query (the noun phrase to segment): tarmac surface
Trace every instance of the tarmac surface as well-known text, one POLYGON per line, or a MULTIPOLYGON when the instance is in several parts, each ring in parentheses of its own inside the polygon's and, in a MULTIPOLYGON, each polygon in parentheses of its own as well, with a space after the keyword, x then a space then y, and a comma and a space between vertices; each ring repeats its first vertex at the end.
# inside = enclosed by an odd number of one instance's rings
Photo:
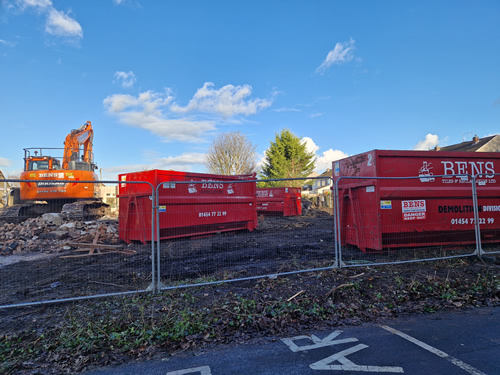
POLYGON ((284 375, 325 373, 346 374, 378 373, 382 374, 401 373, 412 375, 430 374, 451 375, 469 374, 474 375, 489 375, 500 374, 500 307, 471 309, 459 312, 441 312, 432 314, 416 315, 353 327, 332 328, 321 332, 305 332, 295 337, 269 337, 259 343, 231 346, 222 346, 209 351, 186 353, 173 357, 166 357, 162 360, 131 364, 88 372, 84 375, 144 374, 157 375, 206 375, 233 374, 284 375))

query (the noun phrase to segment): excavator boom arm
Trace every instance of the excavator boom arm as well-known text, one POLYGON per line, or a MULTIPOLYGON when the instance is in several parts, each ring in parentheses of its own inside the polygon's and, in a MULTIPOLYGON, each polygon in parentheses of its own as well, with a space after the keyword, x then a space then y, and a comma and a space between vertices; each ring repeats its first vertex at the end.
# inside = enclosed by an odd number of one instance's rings
POLYGON ((64 153, 62 169, 68 169, 68 165, 69 161, 75 160, 79 158, 80 145, 83 145, 83 153, 81 156, 81 161, 84 161, 88 163, 92 163, 92 151, 93 131, 92 126, 90 121, 88 121, 83 125, 77 129, 72 130, 66 137, 64 144, 64 153))

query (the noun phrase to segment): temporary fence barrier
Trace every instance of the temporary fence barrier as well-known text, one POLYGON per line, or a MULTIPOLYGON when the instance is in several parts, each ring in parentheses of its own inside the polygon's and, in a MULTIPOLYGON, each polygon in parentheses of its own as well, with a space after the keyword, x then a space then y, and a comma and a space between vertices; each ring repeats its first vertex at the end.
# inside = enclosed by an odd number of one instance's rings
MULTIPOLYGON (((128 294, 155 290, 156 286, 154 244, 126 244, 119 239, 118 217, 105 216, 97 219, 85 218, 81 220, 74 220, 67 216, 64 212, 76 213, 75 209, 68 211, 67 201, 50 201, 44 205, 42 212, 50 212, 34 217, 23 216, 31 210, 18 210, 9 205, 12 214, 17 211, 21 215, 18 220, 0 215, 0 289, 0 308, 60 302, 128 294), (18 221, 9 223, 5 221, 18 221)), ((115 193, 118 183, 139 186, 153 198, 154 193, 153 186, 147 182, 89 181, 59 180, 57 189, 64 189, 65 184, 71 184, 74 188, 90 186, 97 191, 112 191, 104 194, 103 201, 116 202, 115 193)), ((144 223, 138 220, 133 230, 142 230, 144 223)), ((21 180, 6 180, 12 185, 26 183, 21 180)), ((41 182, 40 186, 46 186, 48 180, 34 180, 29 183, 41 182)), ((78 209, 83 214, 86 208, 80 201, 78 209)), ((23 209, 29 207, 24 203, 23 209)), ((150 206, 155 203, 151 199, 150 206)))
POLYGON ((491 173, 485 174, 474 177, 474 185, 476 192, 477 200, 474 221, 477 233, 478 248, 481 255, 486 254, 500 254, 500 174, 491 173))
MULTIPOLYGON (((99 183, 113 186, 119 191, 115 200, 119 209, 118 219, 78 221, 66 220, 58 214, 51 214, 29 219, 23 217, 20 223, 3 224, 0 239, 0 275, 4 289, 0 301, 0 308, 15 307, 113 296, 221 282, 244 280, 334 268, 335 258, 332 219, 331 213, 310 211, 307 216, 260 218, 257 223, 256 204, 256 185, 274 183, 290 184, 291 180, 255 180, 253 176, 244 176, 242 180, 215 180, 211 177, 196 179, 192 174, 180 181, 172 176, 161 182, 150 175, 143 181, 136 175, 128 174, 117 181, 104 181, 99 183), (178 230, 194 220, 198 229, 202 227, 209 230, 178 230), (162 230, 175 228, 184 236, 163 235, 162 230), (170 214, 175 217, 174 221, 164 219, 170 214), (207 220, 201 226, 196 220, 207 220), (195 189, 200 196, 193 198, 195 189), (224 194, 230 200, 221 199, 224 194)), ((88 184, 93 182, 65 180, 59 182, 62 187, 64 183, 88 184)), ((22 183, 22 180, 7 180, 11 183, 22 183)))
MULTIPOLYGON (((252 175, 236 178, 189 174, 163 174, 149 170, 147 174, 121 174, 119 181, 99 181, 99 186, 112 186, 119 192, 115 200, 119 209, 118 219, 68 221, 58 215, 46 215, 0 226, 0 273, 1 285, 0 308, 13 307, 94 298, 247 280, 343 267, 409 262, 498 253, 500 238, 500 201, 497 183, 499 177, 495 173, 421 176, 412 177, 338 176, 332 184, 334 208, 322 207, 304 211, 302 215, 269 217, 256 214, 256 186, 279 184, 287 186, 300 179, 256 180, 252 175), (448 185, 458 186, 449 190, 448 185)), ((82 184, 90 182, 66 180, 62 183, 82 184)), ((19 180, 0 180, 12 184, 23 182, 19 180)), ((309 200, 302 198, 302 204, 307 207, 309 200)))
MULTIPOLYGON (((500 169, 500 156, 496 153, 438 152, 382 150, 374 150, 334 162, 332 170, 335 178, 336 211, 336 229, 339 253, 344 262, 347 253, 342 250, 348 246, 357 248, 366 254, 381 254, 385 251, 394 258, 386 261, 408 261, 438 257, 463 256, 481 253, 481 242, 478 198, 486 205, 493 205, 491 199, 500 189, 494 178, 495 168, 500 169), (476 189, 476 180, 488 186, 479 198, 476 189), (409 257, 405 254, 409 251, 414 253, 409 257), (426 255, 425 249, 432 251, 426 255)), ((491 238, 492 243, 499 239, 491 238)))
POLYGON ((474 191, 471 176, 463 175, 454 176, 432 176, 438 186, 442 179, 459 178, 467 178, 470 182, 453 191, 430 187, 422 188, 419 177, 400 178, 392 177, 341 177, 335 181, 336 210, 336 228, 339 258, 343 265, 354 265, 370 263, 393 263, 448 258, 458 256, 469 256, 477 253, 476 229, 473 222, 474 214, 474 191))
MULTIPOLYGON (((233 281, 239 281, 323 269, 334 268, 335 258, 332 219, 331 213, 325 212, 314 213, 310 211, 308 215, 291 217, 282 216, 274 217, 259 216, 255 226, 249 227, 235 227, 233 231, 221 230, 209 235, 195 233, 181 238, 171 238, 165 241, 157 234, 158 272, 160 290, 233 281)), ((157 202, 157 222, 162 223, 161 215, 167 216, 172 212, 178 213, 181 217, 192 215, 193 208, 187 205, 171 206, 166 199, 169 189, 174 188, 182 192, 189 186, 193 189, 193 193, 203 197, 203 204, 214 208, 207 211, 202 206, 193 210, 202 210, 194 215, 199 216, 208 222, 216 222, 223 217, 232 218, 237 217, 239 221, 251 214, 257 220, 255 201, 256 196, 255 185, 278 183, 287 186, 296 180, 305 181, 306 179, 284 180, 286 179, 260 180, 246 178, 240 181, 234 177, 210 176, 211 181, 200 181, 190 177, 188 181, 182 180, 165 182, 157 186, 156 192, 157 202), (254 185, 251 205, 247 193, 250 185, 254 185), (207 193, 211 190, 217 190, 219 194, 207 193), (234 194, 227 194, 227 190, 233 190, 234 194)), ((161 230, 161 224, 156 230, 161 230)))

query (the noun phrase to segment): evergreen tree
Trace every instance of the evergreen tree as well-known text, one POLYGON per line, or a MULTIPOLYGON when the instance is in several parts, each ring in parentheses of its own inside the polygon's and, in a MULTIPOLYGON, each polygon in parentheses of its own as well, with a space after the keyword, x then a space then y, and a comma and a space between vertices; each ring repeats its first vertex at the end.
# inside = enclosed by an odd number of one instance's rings
MULTIPOLYGON (((280 133, 275 135, 275 139, 271 142, 270 146, 266 152, 265 159, 260 177, 269 179, 292 178, 297 178, 306 177, 311 174, 315 167, 315 154, 308 152, 305 143, 288 129, 283 129, 280 133)), ((268 183, 268 185, 275 186, 302 186, 304 181, 299 180, 276 183, 268 183)))

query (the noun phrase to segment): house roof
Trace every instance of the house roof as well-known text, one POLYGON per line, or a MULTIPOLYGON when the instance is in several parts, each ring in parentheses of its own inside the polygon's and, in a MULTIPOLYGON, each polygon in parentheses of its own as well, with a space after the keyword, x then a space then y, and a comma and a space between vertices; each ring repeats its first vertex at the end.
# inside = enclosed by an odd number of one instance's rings
POLYGON ((332 170, 328 168, 327 170, 317 177, 332 177, 332 170))
POLYGON ((500 135, 488 136, 490 137, 478 138, 476 135, 471 141, 465 141, 461 143, 444 147, 437 147, 433 150, 438 151, 444 151, 467 152, 500 152, 500 135))

